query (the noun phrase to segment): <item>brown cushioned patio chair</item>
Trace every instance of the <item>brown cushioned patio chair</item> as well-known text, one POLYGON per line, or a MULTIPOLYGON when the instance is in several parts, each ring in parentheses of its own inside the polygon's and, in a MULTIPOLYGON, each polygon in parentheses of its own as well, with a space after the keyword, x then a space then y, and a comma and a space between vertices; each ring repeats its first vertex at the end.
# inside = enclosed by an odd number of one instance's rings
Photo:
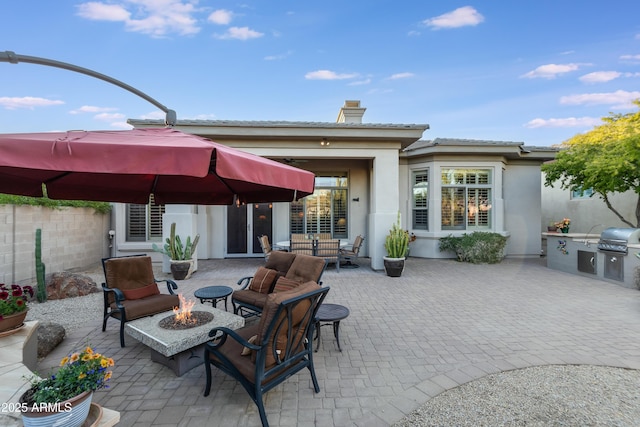
POLYGON ((135 255, 122 257, 106 258, 102 260, 104 273, 106 282, 102 284, 104 300, 104 310, 102 332, 106 331, 107 318, 112 317, 120 320, 120 339, 121 347, 125 347, 124 336, 124 327, 126 322, 140 318, 171 310, 175 307, 180 305, 178 296, 173 293, 178 288, 175 282, 171 280, 158 281, 154 279, 151 257, 142 255, 135 255), (161 294, 158 288, 158 282, 166 282, 168 294, 161 294))
POLYGON ((258 268, 255 275, 241 278, 237 283, 241 288, 232 293, 232 301, 235 314, 247 317, 260 315, 269 294, 284 289, 289 289, 311 280, 322 285, 321 279, 326 267, 326 263, 324 259, 308 255, 277 251, 273 251, 263 267, 258 268))
POLYGON ((223 372, 239 381, 257 406, 263 427, 269 426, 263 401, 264 394, 304 368, 309 369, 313 386, 316 393, 320 390, 314 368, 312 347, 316 313, 329 289, 312 282, 308 282, 290 291, 270 294, 267 299, 260 322, 235 330, 224 328, 215 328, 210 331, 209 336, 216 339, 205 344, 204 356, 206 380, 204 396, 209 396, 212 383, 211 365, 215 366, 223 372))

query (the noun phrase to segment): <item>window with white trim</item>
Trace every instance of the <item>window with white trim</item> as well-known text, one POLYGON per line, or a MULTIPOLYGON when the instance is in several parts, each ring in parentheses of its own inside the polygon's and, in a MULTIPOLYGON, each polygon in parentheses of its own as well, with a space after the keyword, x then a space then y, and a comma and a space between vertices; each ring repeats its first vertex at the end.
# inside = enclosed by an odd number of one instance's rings
POLYGON ((348 213, 347 209, 348 191, 348 181, 346 173, 318 175, 315 180, 315 189, 314 193, 298 201, 290 203, 290 232, 298 234, 309 234, 330 233, 333 238, 348 238, 348 213))
POLYGON ((443 230, 468 230, 491 229, 492 187, 492 170, 486 169, 443 168, 441 175, 441 226, 443 230))
POLYGON ((428 169, 415 171, 412 172, 412 228, 420 230, 428 230, 428 169))
POLYGON ((148 204, 128 204, 126 210, 127 225, 126 228, 126 240, 131 242, 158 241, 162 241, 162 218, 165 211, 164 205, 156 205, 152 195, 148 204))

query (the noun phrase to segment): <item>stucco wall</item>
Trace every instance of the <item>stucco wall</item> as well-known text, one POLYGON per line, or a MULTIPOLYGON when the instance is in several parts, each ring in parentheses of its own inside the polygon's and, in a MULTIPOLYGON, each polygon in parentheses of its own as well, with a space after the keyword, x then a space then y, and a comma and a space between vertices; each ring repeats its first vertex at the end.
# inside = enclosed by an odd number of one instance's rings
POLYGON ((504 252, 509 256, 539 256, 542 250, 539 224, 541 220, 541 198, 539 169, 531 165, 524 164, 520 165, 509 165, 505 167, 503 179, 504 220, 504 229, 511 234, 504 252))
POLYGON ((0 205, 0 279, 0 283, 35 283, 35 235, 38 228, 42 229, 42 259, 48 273, 77 269, 99 264, 102 258, 108 256, 109 252, 108 232, 110 223, 110 215, 97 213, 91 208, 66 208, 54 209, 37 206, 0 205))
MULTIPOLYGON (((629 227, 629 225, 622 222, 612 211, 608 209, 603 200, 598 195, 585 199, 572 199, 569 190, 561 190, 559 184, 552 187, 544 187, 544 177, 541 181, 542 193, 542 209, 543 215, 540 229, 545 232, 550 221, 558 221, 566 217, 571 219, 570 233, 588 233, 591 229, 591 233, 600 234, 605 227, 629 227)), ((611 204, 628 220, 635 224, 635 211, 638 195, 633 192, 622 193, 610 196, 611 204)))

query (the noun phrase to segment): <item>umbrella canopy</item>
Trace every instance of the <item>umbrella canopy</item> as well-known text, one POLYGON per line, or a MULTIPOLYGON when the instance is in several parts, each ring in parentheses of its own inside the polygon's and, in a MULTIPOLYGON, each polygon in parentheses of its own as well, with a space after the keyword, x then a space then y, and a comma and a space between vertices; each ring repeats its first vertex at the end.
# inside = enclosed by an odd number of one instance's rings
POLYGON ((206 139, 169 128, 118 131, 75 131, 46 133, 0 134, 0 193, 42 197, 42 184, 46 185, 47 197, 55 199, 103 201, 145 204, 153 193, 156 204, 208 204, 223 205, 238 202, 250 203, 259 202, 291 201, 313 193, 315 177, 312 173, 222 145, 206 139))

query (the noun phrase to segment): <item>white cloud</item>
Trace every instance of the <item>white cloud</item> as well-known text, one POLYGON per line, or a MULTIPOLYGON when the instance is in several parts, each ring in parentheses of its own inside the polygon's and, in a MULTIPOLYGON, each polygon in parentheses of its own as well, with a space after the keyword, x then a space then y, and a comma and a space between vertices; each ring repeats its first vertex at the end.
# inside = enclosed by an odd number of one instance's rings
POLYGON ((114 122, 109 125, 114 128, 128 130, 133 128, 134 127, 125 121, 123 122, 114 122))
POLYGON ((245 40, 257 38, 264 36, 264 34, 251 29, 247 27, 231 27, 224 34, 220 35, 215 35, 213 36, 219 39, 232 39, 245 40))
POLYGON ((415 30, 412 30, 408 32, 407 35, 411 37, 416 36, 422 35, 421 34, 420 32, 415 30))
POLYGON ((108 21, 123 22, 128 31, 138 32, 156 37, 163 37, 169 34, 174 33, 181 35, 197 34, 200 30, 193 15, 196 11, 195 4, 188 0, 184 1, 178 0, 122 0, 115 4, 109 4, 101 2, 90 2, 82 3, 77 6, 78 15, 86 19, 102 21, 108 21))
POLYGON ((484 17, 474 8, 470 6, 466 6, 444 14, 424 20, 422 23, 434 29, 451 28, 457 28, 467 26, 475 26, 484 21, 484 17))
POLYGON ((32 110, 37 107, 46 107, 65 104, 63 101, 55 100, 51 100, 43 98, 35 97, 0 97, 0 106, 2 106, 6 109, 12 110, 21 108, 32 109, 32 110))
POLYGON ((271 61, 276 60, 280 60, 285 59, 293 54, 293 51, 290 50, 285 53, 276 55, 270 55, 265 57, 264 60, 271 61))
POLYGON ((163 112, 159 110, 152 112, 142 115, 141 118, 143 120, 157 120, 159 119, 164 120, 166 117, 166 113, 163 112))
POLYGON ((97 120, 110 122, 114 120, 123 119, 125 118, 125 115, 121 113, 108 113, 104 113, 96 114, 93 118, 97 120))
POLYGON ((114 4, 108 4, 97 2, 88 2, 77 5, 77 7, 79 16, 87 19, 94 20, 114 21, 119 22, 125 22, 129 20, 131 14, 123 6, 114 4))
POLYGON ((553 79, 558 75, 578 70, 580 66, 579 64, 572 63, 568 64, 548 64, 540 66, 533 70, 519 77, 528 78, 540 78, 553 79))
POLYGON ((594 72, 586 74, 580 77, 579 80, 585 83, 596 83, 607 82, 615 79, 623 75, 622 73, 614 71, 601 71, 597 72, 594 72))
POLYGON ((369 78, 366 79, 352 82, 351 82, 347 85, 351 86, 355 86, 364 85, 370 84, 372 80, 369 78))
POLYGON ((305 75, 305 79, 310 80, 338 80, 351 79, 356 77, 359 75, 356 73, 352 73, 348 74, 344 73, 340 74, 333 71, 327 70, 319 70, 315 71, 309 72, 305 75))
POLYGON ((390 80, 396 80, 410 78, 415 76, 416 75, 410 72, 404 72, 402 73, 398 73, 394 74, 387 78, 390 80))
POLYGON ((640 60, 640 54, 632 55, 628 54, 626 55, 621 55, 620 58, 622 60, 631 60, 633 61, 640 60))
POLYGON ((633 100, 640 98, 640 91, 629 92, 627 91, 619 90, 615 92, 603 93, 594 93, 578 94, 560 97, 560 103, 566 105, 609 105, 613 108, 620 109, 634 108, 633 100))
POLYGON ((601 118, 585 117, 578 118, 572 117, 567 118, 553 118, 547 119, 537 118, 528 122, 524 126, 528 128, 557 128, 580 127, 592 127, 601 124, 601 118))
POLYGON ((228 25, 232 20, 233 16, 233 12, 223 9, 219 9, 210 14, 207 21, 220 25, 228 25))
POLYGON ((99 113, 106 112, 117 111, 117 108, 109 107, 87 106, 83 106, 78 109, 72 110, 68 113, 72 114, 93 113, 99 113))

